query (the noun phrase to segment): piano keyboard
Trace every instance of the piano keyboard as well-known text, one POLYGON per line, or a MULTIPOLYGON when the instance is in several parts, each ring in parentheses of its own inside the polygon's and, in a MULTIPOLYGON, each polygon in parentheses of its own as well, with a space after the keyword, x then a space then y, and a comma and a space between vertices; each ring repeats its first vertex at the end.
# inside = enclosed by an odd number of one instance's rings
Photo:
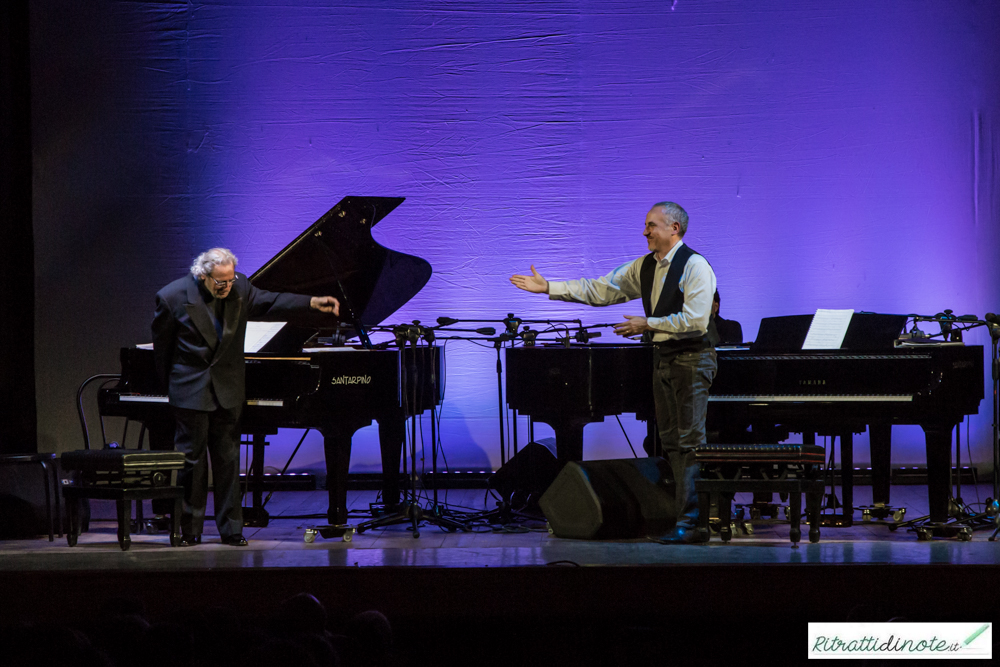
MULTIPOLYGON (((168 403, 168 397, 160 395, 134 395, 122 394, 118 396, 121 402, 142 403, 168 403)), ((284 401, 276 399, 248 399, 245 404, 249 406, 268 407, 284 407, 284 401)))
POLYGON ((713 402, 913 402, 913 395, 710 395, 708 401, 713 402))

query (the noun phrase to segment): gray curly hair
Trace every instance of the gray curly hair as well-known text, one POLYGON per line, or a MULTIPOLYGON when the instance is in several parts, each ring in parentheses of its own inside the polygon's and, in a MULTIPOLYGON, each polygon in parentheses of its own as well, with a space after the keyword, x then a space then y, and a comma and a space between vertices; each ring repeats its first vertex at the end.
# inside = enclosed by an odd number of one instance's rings
POLYGON ((191 274, 200 279, 211 274, 216 267, 222 265, 230 265, 236 266, 238 262, 237 258, 229 249, 223 248, 213 248, 200 254, 194 261, 190 268, 191 274))

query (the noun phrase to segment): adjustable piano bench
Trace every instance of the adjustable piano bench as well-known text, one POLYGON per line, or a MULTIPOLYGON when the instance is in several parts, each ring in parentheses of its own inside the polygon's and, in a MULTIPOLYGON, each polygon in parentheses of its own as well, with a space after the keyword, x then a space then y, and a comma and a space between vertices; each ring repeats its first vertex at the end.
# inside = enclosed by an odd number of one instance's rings
POLYGON ((699 498, 700 528, 708 530, 711 501, 716 501, 721 526, 720 535, 725 543, 731 539, 731 505, 735 494, 761 492, 789 494, 790 539, 795 547, 801 538, 801 495, 806 494, 806 510, 810 525, 809 540, 814 543, 820 541, 819 516, 825 488, 820 472, 825 461, 823 447, 815 445, 783 444, 754 444, 742 445, 708 444, 696 447, 696 458, 702 469, 701 478, 696 485, 699 498))
POLYGON ((66 500, 69 518, 67 537, 70 546, 76 545, 80 531, 80 505, 83 498, 117 501, 118 542, 122 550, 129 550, 130 543, 131 502, 136 501, 164 499, 174 500, 171 522, 170 542, 173 547, 179 545, 179 527, 183 488, 175 484, 177 473, 184 466, 184 454, 180 452, 131 450, 120 448, 109 448, 98 450, 82 450, 63 453, 61 459, 63 471, 72 473, 73 483, 63 486, 63 495, 66 500))

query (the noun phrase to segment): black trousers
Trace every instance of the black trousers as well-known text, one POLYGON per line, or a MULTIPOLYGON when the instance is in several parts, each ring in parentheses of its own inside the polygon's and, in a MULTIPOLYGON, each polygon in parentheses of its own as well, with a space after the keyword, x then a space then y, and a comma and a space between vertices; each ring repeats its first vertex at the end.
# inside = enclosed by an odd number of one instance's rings
POLYGON ((242 410, 242 405, 236 408, 207 411, 173 408, 176 424, 174 443, 175 450, 185 454, 184 468, 178 477, 184 489, 181 529, 183 534, 200 535, 203 531, 206 512, 208 485, 208 466, 210 458, 214 485, 214 516, 219 533, 223 538, 242 533, 243 526, 242 509, 239 493, 239 421, 242 410))
POLYGON ((695 447, 706 442, 706 420, 709 391, 717 370, 717 356, 714 347, 706 346, 698 349, 657 347, 654 356, 653 391, 658 432, 665 456, 670 466, 675 482, 678 526, 690 528, 697 524, 698 508, 695 483, 699 476, 699 465, 695 460, 695 447))

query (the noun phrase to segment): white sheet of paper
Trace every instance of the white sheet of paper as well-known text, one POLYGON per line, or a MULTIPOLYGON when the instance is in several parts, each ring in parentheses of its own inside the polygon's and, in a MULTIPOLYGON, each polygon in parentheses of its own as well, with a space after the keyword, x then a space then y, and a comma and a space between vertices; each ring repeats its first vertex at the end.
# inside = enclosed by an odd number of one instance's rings
POLYGON ((817 309, 802 347, 803 350, 840 349, 853 315, 854 309, 817 309))
POLYGON ((260 322, 248 321, 244 345, 244 353, 256 353, 274 337, 287 322, 260 322))

